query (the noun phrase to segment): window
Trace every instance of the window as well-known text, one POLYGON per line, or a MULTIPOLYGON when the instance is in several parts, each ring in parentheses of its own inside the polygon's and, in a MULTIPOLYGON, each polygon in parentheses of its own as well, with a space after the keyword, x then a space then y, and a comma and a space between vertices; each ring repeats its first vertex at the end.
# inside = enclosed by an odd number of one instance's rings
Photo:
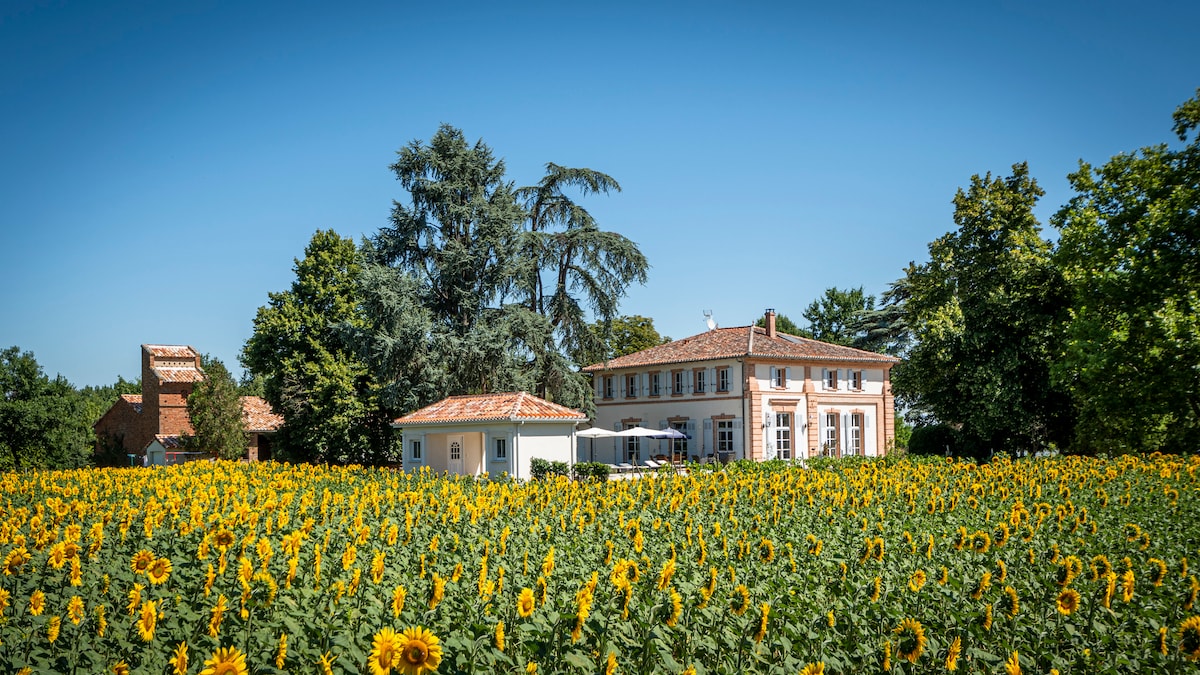
POLYGON ((826 456, 840 456, 839 447, 839 439, 838 428, 839 414, 836 412, 826 412, 823 417, 824 422, 823 453, 826 456))
POLYGON ((824 372, 824 385, 826 389, 835 390, 838 388, 838 381, 837 377, 838 373, 837 369, 826 369, 824 372))
POLYGON ((859 370, 850 371, 850 389, 857 391, 861 391, 863 387, 863 371, 859 370))
POLYGON ((494 459, 498 461, 507 460, 507 449, 506 438, 494 438, 494 459))
POLYGON ((635 398, 637 395, 639 375, 635 374, 626 375, 626 398, 635 398))
MULTIPOLYGON (((640 460, 640 442, 641 438, 636 436, 632 436, 625 439, 626 457, 626 461, 634 463, 640 460)), ((629 429, 637 427, 639 423, 625 423, 625 429, 629 429)))
POLYGON ((678 396, 683 394, 685 386, 684 373, 683 371, 673 371, 673 384, 672 395, 678 396))
POLYGON ((649 395, 653 397, 661 396, 661 377, 659 372, 654 372, 650 374, 650 390, 649 395))
POLYGON ((411 451, 411 460, 418 462, 422 460, 422 443, 418 440, 413 440, 410 445, 411 451))
POLYGON ((702 369, 694 370, 694 388, 693 392, 696 394, 703 394, 706 390, 706 371, 702 369))
POLYGON ((717 391, 722 392, 728 392, 730 389, 730 378, 729 367, 717 369, 717 391))
POLYGON ((792 459, 791 436, 791 413, 776 413, 775 418, 775 446, 778 459, 792 459))
POLYGON ((848 450, 851 454, 858 455, 863 455, 863 427, 864 417, 863 413, 852 413, 850 416, 849 441, 849 446, 848 450))
POLYGON ((733 452, 733 420, 725 419, 727 420, 715 420, 715 448, 717 452, 728 453, 733 452))
POLYGON ((786 379, 787 373, 787 368, 774 368, 774 380, 773 385, 777 388, 787 388, 787 383, 786 379))
MULTIPOLYGON (((676 438, 671 441, 672 452, 674 456, 686 459, 688 438, 676 438)), ((687 420, 669 421, 669 427, 686 434, 687 420)))
POLYGON ((613 398, 614 389, 612 376, 605 376, 603 379, 603 398, 608 399, 613 398))

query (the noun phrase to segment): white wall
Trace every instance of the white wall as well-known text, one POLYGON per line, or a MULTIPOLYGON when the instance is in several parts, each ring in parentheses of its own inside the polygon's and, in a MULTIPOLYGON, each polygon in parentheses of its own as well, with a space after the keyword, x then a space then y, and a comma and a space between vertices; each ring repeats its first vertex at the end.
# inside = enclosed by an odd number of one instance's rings
POLYGON ((430 425, 405 429, 403 437, 404 456, 403 467, 407 471, 417 470, 424 466, 436 472, 448 471, 449 437, 462 435, 464 440, 463 471, 464 475, 480 475, 484 473, 495 476, 507 471, 513 478, 530 479, 530 465, 533 457, 574 464, 574 422, 532 423, 521 424, 503 422, 489 424, 444 426, 430 425), (507 457, 499 460, 495 459, 494 441, 497 437, 505 439, 507 457), (420 441, 422 445, 422 457, 420 461, 412 460, 411 451, 412 441, 420 441))

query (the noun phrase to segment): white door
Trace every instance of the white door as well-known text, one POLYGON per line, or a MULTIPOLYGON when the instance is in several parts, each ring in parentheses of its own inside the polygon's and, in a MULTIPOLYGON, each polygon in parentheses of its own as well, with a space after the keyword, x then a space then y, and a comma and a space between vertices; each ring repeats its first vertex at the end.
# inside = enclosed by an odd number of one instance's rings
POLYGON ((448 471, 452 474, 463 474, 463 449, 464 437, 460 435, 448 437, 449 458, 448 463, 448 471))

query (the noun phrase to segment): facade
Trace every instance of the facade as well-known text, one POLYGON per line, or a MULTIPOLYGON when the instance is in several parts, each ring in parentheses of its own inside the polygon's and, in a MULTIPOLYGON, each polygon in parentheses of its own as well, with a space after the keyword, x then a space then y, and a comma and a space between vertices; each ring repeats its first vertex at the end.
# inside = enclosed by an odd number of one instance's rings
POLYGON ((690 437, 665 443, 640 439, 618 439, 620 461, 644 460, 661 453, 679 459, 728 461, 734 459, 792 459, 820 456, 883 456, 894 439, 894 406, 889 371, 899 360, 893 357, 776 332, 774 310, 766 310, 765 327, 720 328, 583 368, 593 376, 596 411, 595 426, 616 430, 639 426, 655 429, 676 428, 690 437))
MULTIPOLYGON (((171 463, 187 454, 182 451, 181 437, 193 432, 187 408, 187 399, 196 384, 204 379, 199 354, 189 345, 142 345, 142 395, 122 395, 94 425, 98 451, 107 446, 120 448, 134 465, 171 463)), ((282 424, 282 418, 274 413, 267 402, 258 397, 242 397, 243 419, 247 429, 247 458, 253 461, 270 459, 270 438, 282 424)))
POLYGON ((506 472, 517 479, 530 479, 532 459, 536 458, 573 464, 576 425, 588 419, 581 412, 549 402, 526 392, 511 392, 491 394, 453 396, 394 420, 392 427, 403 430, 403 466, 406 471, 427 467, 434 471, 462 475, 500 474, 506 472))

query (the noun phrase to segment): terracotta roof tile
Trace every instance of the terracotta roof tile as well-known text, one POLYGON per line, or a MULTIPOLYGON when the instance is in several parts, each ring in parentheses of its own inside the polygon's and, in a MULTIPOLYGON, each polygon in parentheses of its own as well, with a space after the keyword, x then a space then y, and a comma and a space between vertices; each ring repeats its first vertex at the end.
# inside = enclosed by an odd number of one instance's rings
POLYGON ((242 396, 241 401, 243 412, 243 418, 247 431, 260 433, 277 431, 283 423, 283 418, 274 412, 269 403, 260 397, 254 396, 242 396))
POLYGON ((160 383, 172 383, 195 382, 203 381, 205 378, 203 371, 198 368, 192 367, 158 367, 150 369, 158 379, 160 383))
POLYGON ((133 407, 135 413, 140 414, 143 408, 143 398, 141 394, 120 394, 120 400, 133 407))
POLYGON ((516 421, 547 420, 582 421, 588 419, 581 412, 545 400, 526 392, 508 392, 489 394, 453 396, 398 418, 393 422, 393 426, 408 426, 426 424, 497 421, 510 420, 516 421))
POLYGON ((749 326, 730 328, 720 328, 585 367, 584 372, 591 372, 700 361, 754 357, 789 360, 897 363, 900 359, 882 354, 831 344, 806 338, 779 333, 768 339, 765 328, 749 326))
POLYGON ((185 345, 165 345, 143 344, 142 348, 153 356, 171 358, 196 358, 198 355, 192 347, 185 345))
POLYGON ((155 439, 166 449, 182 449, 184 446, 182 437, 177 435, 168 435, 156 434, 155 439))

